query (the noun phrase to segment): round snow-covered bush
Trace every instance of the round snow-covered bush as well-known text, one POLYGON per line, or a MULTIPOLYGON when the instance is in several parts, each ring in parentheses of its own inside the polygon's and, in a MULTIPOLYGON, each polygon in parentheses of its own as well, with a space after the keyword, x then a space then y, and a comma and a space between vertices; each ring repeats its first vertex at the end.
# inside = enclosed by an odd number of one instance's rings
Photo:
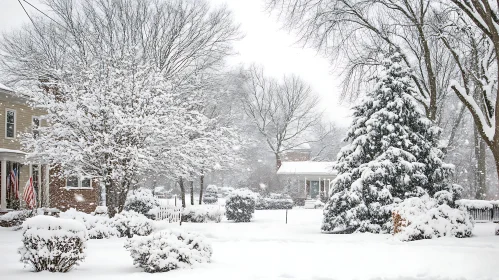
POLYGON ((214 204, 218 202, 218 188, 214 185, 208 185, 206 189, 206 193, 203 196, 203 202, 206 204, 214 204))
POLYGON ((495 235, 499 235, 499 225, 498 223, 495 229, 495 235))
POLYGON ((226 210, 226 216, 228 220, 233 220, 236 222, 250 222, 250 221, 255 210, 256 200, 256 194, 249 190, 245 189, 237 189, 232 192, 227 198, 225 206, 226 210))
POLYGON ((138 213, 142 214, 151 219, 153 219, 156 217, 154 215, 150 215, 149 212, 152 209, 160 205, 158 199, 154 196, 152 191, 144 188, 140 188, 129 194, 125 203, 124 210, 129 211, 134 211, 138 213))
POLYGON ((23 245, 18 251, 21 256, 21 261, 27 265, 31 265, 35 271, 67 272, 73 267, 81 262, 85 257, 84 251, 85 247, 85 243, 88 239, 87 230, 83 224, 74 220, 57 218, 52 216, 44 216, 40 215, 26 220, 23 225, 23 245))
POLYGON ((182 222, 203 223, 213 222, 217 223, 221 222, 222 218, 224 214, 224 209, 219 206, 215 205, 199 205, 195 206, 190 206, 184 209, 182 215, 182 222))
POLYGON ((145 216, 141 214, 134 211, 122 211, 121 213, 114 215, 116 216, 112 219, 112 223, 119 233, 119 237, 127 237, 131 238, 135 235, 144 236, 151 234, 153 230, 153 225, 152 221, 145 216))
POLYGON ((439 205, 438 200, 426 195, 422 197, 415 197, 407 199, 394 208, 394 222, 396 219, 396 224, 394 230, 395 237, 402 241, 409 241, 436 238, 446 236, 451 236, 461 238, 472 236, 473 224, 471 217, 467 211, 460 209, 456 209, 444 204, 439 205))
POLYGON ((160 272, 166 272, 175 269, 188 267, 200 263, 210 262, 212 251, 211 245, 201 236, 197 234, 189 233, 178 230, 165 230, 149 236, 141 237, 135 237, 127 240, 124 247, 130 252, 136 266, 143 268, 145 272, 151 273, 160 272))
POLYGON ((121 235, 113 225, 112 221, 106 216, 96 216, 92 215, 82 212, 80 212, 72 208, 60 213, 60 217, 64 219, 72 219, 80 222, 85 225, 90 239, 103 239, 121 235))
POLYGON ((0 216, 0 227, 17 227, 21 226, 23 222, 27 219, 36 215, 37 215, 36 211, 30 210, 22 210, 18 211, 12 211, 0 216))

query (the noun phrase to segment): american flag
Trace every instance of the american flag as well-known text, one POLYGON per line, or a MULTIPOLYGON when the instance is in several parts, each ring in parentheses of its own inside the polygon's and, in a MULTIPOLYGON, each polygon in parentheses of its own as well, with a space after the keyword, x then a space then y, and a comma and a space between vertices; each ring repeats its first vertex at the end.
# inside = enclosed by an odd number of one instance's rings
POLYGON ((15 197, 15 199, 19 199, 19 187, 18 183, 16 179, 16 173, 15 169, 10 171, 10 181, 12 185, 12 189, 15 197))
POLYGON ((28 207, 32 209, 35 208, 36 204, 36 196, 35 191, 33 185, 32 178, 30 177, 25 186, 23 193, 23 199, 26 203, 28 207))

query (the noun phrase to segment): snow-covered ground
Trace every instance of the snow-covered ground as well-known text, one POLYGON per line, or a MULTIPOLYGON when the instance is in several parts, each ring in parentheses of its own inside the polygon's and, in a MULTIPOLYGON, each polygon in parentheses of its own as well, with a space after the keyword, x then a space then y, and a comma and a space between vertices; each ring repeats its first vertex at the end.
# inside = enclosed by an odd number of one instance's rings
MULTIPOLYGON (((200 265, 192 269, 180 270, 164 273, 148 274, 133 266, 131 257, 123 247, 124 239, 89 240, 86 260, 78 267, 67 274, 45 272, 35 273, 23 268, 16 250, 20 246, 21 232, 0 227, 0 279, 32 279, 37 280, 60 279, 82 280, 115 279, 168 279, 183 280, 228 279, 232 280, 249 279, 287 280, 292 279, 312 279, 316 280, 341 279, 393 279, 416 280, 426 279, 443 280, 457 279, 462 280, 499 279, 499 236, 493 236, 494 224, 476 224, 474 237, 466 239, 445 238, 404 243, 394 240, 388 235, 361 234, 347 235, 326 235, 319 232, 322 215, 321 210, 292 209, 288 213, 288 224, 285 224, 285 211, 277 210, 256 211, 254 222, 237 224, 225 221, 218 224, 182 224, 182 228, 203 233, 212 243, 214 252, 212 263, 200 265)), ((179 226, 161 223, 157 227, 179 226)))

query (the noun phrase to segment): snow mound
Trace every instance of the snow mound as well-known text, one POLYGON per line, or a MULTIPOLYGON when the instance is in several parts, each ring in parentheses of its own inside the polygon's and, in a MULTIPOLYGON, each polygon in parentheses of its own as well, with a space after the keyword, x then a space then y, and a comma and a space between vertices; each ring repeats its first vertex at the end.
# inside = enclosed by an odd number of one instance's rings
POLYGON ((70 219, 75 220, 82 223, 87 228, 88 234, 91 239, 102 239, 120 235, 116 228, 113 225, 111 220, 106 216, 95 216, 78 211, 72 208, 64 212, 60 213, 60 217, 64 219, 70 219))
POLYGON ((445 204, 439 205, 437 200, 426 195, 422 197, 415 197, 407 199, 394 208, 394 220, 395 224, 394 231, 394 237, 402 241, 412 241, 416 240, 437 238, 446 236, 463 238, 472 236, 473 224, 472 219, 467 211, 459 209, 455 209, 445 204))
POLYGON ((189 233, 179 230, 166 230, 144 237, 135 237, 127 240, 124 247, 130 252, 136 266, 144 269, 144 271, 150 273, 161 272, 165 272, 176 269, 190 267, 196 264, 210 262, 212 251, 212 247, 202 236, 193 233, 189 233))
POLYGON ((112 223, 119 233, 120 237, 127 237, 131 238, 135 235, 144 236, 151 234, 153 230, 153 225, 152 221, 145 216, 141 214, 134 211, 122 211, 121 213, 114 215, 116 216, 112 219, 112 223))
POLYGON ((85 243, 88 239, 87 231, 85 227, 82 223, 72 220, 40 215, 26 220, 23 225, 23 245, 18 251, 21 256, 21 261, 27 265, 29 265, 36 271, 40 271, 47 270, 53 272, 67 272, 74 266, 79 264, 85 257, 84 250, 86 248, 85 243))

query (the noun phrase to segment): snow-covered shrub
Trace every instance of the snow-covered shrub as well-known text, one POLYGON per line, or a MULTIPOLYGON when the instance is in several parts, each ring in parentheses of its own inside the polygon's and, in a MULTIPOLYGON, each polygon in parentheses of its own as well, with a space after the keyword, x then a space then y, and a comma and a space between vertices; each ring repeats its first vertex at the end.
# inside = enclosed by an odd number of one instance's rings
POLYGON ((124 208, 124 210, 129 211, 134 211, 138 213, 142 214, 151 219, 155 219, 155 216, 148 214, 150 210, 155 207, 159 206, 159 202, 157 198, 153 194, 151 190, 143 188, 139 188, 139 189, 128 195, 124 208))
POLYGON ((471 237, 473 228, 473 222, 468 212, 464 210, 452 208, 448 205, 444 204, 439 204, 437 199, 431 198, 427 195, 420 197, 415 197, 407 199, 394 208, 394 222, 399 224, 395 224, 394 233, 395 237, 402 241, 409 241, 436 238, 446 236, 451 236, 460 238, 471 237))
POLYGON ((250 222, 250 221, 255 210, 256 198, 256 194, 246 189, 237 189, 230 194, 227 198, 225 206, 226 210, 226 216, 228 220, 233 220, 236 222, 250 222))
POLYGON ((203 197, 203 202, 206 204, 213 204, 217 203, 218 199, 218 190, 216 186, 214 185, 208 185, 206 189, 206 192, 203 197))
POLYGON ((257 210, 270 209, 268 210, 283 209, 292 209, 292 208, 294 204, 293 200, 287 196, 279 194, 275 194, 271 193, 268 197, 262 197, 258 196, 255 207, 257 210))
POLYGON ((108 214, 108 210, 107 206, 97 206, 95 210, 92 214, 96 216, 107 216, 108 214))
POLYGON ((82 212, 80 212, 72 208, 60 213, 60 217, 64 219, 72 219, 80 222, 85 225, 90 239, 102 239, 109 238, 115 236, 119 236, 119 232, 117 230, 113 225, 112 221, 106 216, 96 216, 82 212))
POLYGON ((499 225, 498 223, 495 229, 495 235, 499 235, 499 225))
POLYGON ((200 263, 210 262, 212 251, 211 245, 202 237, 196 234, 184 232, 179 230, 166 230, 144 237, 135 237, 127 240, 124 247, 130 252, 136 266, 143 268, 145 272, 151 273, 160 272, 165 272, 180 268, 185 268, 200 263))
POLYGON ((17 227, 21 226, 23 222, 27 219, 36 215, 36 211, 30 210, 20 210, 18 211, 12 211, 0 216, 0 227, 17 227))
POLYGON ((209 205, 200 205, 196 206, 191 206, 183 210, 182 217, 182 222, 202 223, 213 222, 217 223, 221 222, 222 218, 224 214, 224 209, 219 206, 213 205, 215 206, 209 205))
POLYGON ((462 199, 461 199, 456 201, 456 206, 457 204, 460 208, 467 209, 491 209, 495 206, 493 205, 498 205, 499 207, 499 201, 494 201, 478 200, 462 199))
POLYGON ((219 189, 219 197, 226 197, 230 195, 235 189, 232 187, 223 187, 219 189))
POLYGON ((145 216, 141 214, 134 211, 124 211, 116 215, 112 220, 112 225, 116 228, 119 233, 120 237, 127 237, 131 238, 135 235, 144 236, 149 235, 153 230, 153 226, 152 221, 145 216))
POLYGON ((44 216, 40 215, 26 220, 23 225, 23 245, 18 251, 21 256, 21 261, 27 265, 31 265, 35 271, 40 271, 47 270, 53 272, 67 272, 74 266, 79 264, 85 257, 84 251, 85 247, 85 243, 88 239, 87 230, 83 224, 74 220, 57 218, 52 216, 44 216))

